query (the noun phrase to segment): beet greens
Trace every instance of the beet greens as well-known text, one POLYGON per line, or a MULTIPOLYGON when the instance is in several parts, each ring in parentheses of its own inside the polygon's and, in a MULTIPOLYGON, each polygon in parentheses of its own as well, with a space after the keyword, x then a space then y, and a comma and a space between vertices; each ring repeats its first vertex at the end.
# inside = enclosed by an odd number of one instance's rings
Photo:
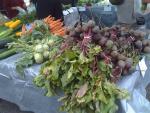
POLYGON ((125 75, 129 73, 138 63, 142 53, 150 53, 150 41, 143 38, 144 34, 140 32, 135 31, 119 26, 114 26, 110 28, 98 29, 100 28, 94 24, 96 22, 90 21, 81 26, 80 24, 73 27, 68 27, 66 31, 65 41, 62 44, 59 51, 50 59, 45 63, 41 69, 40 75, 34 79, 35 84, 40 87, 44 87, 46 90, 46 95, 49 96, 56 94, 56 89, 59 87, 64 93, 64 97, 60 98, 63 103, 60 110, 70 113, 115 113, 119 107, 115 103, 117 99, 126 99, 129 95, 127 91, 119 88, 114 84, 116 82, 120 79, 121 75, 125 75))

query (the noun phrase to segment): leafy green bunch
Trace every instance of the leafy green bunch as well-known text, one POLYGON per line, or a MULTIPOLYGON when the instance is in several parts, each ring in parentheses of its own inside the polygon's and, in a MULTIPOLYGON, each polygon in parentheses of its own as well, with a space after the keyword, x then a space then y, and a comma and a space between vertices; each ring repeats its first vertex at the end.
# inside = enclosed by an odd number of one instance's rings
POLYGON ((56 89, 59 88, 64 92, 64 97, 60 98, 60 99, 63 103, 62 107, 61 105, 61 110, 70 113, 114 113, 117 111, 118 107, 116 104, 116 100, 119 99, 123 99, 128 97, 128 93, 126 90, 122 90, 118 88, 115 84, 110 82, 112 68, 110 64, 106 64, 103 60, 98 60, 98 56, 102 51, 101 47, 92 44, 88 44, 86 50, 87 48, 87 54, 84 54, 83 50, 80 47, 80 45, 76 45, 70 46, 72 44, 66 44, 64 49, 60 49, 64 51, 59 52, 51 59, 44 64, 41 70, 40 75, 35 78, 34 82, 37 86, 42 87, 47 90, 46 95, 47 96, 51 96, 57 94, 56 89))

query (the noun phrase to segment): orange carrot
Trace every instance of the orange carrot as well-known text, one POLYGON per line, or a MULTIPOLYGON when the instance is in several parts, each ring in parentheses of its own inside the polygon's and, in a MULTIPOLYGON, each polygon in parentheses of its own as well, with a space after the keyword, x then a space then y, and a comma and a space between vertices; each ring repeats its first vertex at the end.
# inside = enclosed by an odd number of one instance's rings
POLYGON ((59 30, 63 27, 60 26, 58 26, 53 29, 51 29, 51 32, 54 32, 59 30))
POLYGON ((64 36, 65 34, 63 31, 62 32, 56 33, 54 34, 60 36, 64 36))
POLYGON ((61 19, 55 20, 54 17, 50 16, 49 16, 45 18, 44 21, 49 27, 50 28, 50 32, 56 35, 60 36, 64 36, 65 34, 65 28, 63 26, 62 20, 61 19))

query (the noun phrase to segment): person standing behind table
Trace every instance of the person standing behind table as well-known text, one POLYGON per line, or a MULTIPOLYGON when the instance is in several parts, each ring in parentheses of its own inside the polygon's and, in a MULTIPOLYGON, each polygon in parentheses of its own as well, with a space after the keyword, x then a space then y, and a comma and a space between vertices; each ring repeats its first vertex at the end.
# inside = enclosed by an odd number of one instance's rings
POLYGON ((19 11, 14 8, 16 7, 20 7, 26 10, 26 6, 23 0, 0 0, 0 12, 5 15, 10 19, 16 17, 18 15, 19 11))
POLYGON ((56 18, 54 19, 62 19, 63 21, 63 14, 62 9, 61 0, 31 0, 31 2, 35 4, 36 10, 37 15, 38 19, 42 19, 45 18, 50 15, 54 17, 56 18))

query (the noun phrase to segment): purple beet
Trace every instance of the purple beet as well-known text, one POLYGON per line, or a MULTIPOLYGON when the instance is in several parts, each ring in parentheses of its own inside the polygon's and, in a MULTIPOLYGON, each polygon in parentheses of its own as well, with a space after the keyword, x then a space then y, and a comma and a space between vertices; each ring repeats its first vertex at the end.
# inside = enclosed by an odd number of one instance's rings
POLYGON ((107 41, 107 38, 104 37, 103 36, 99 42, 100 45, 103 46, 104 46, 107 41))
POLYGON ((139 49, 142 49, 142 41, 139 40, 135 42, 135 46, 139 49))
POLYGON ((124 69, 126 64, 125 63, 123 60, 119 60, 118 62, 118 66, 123 69, 124 69))

